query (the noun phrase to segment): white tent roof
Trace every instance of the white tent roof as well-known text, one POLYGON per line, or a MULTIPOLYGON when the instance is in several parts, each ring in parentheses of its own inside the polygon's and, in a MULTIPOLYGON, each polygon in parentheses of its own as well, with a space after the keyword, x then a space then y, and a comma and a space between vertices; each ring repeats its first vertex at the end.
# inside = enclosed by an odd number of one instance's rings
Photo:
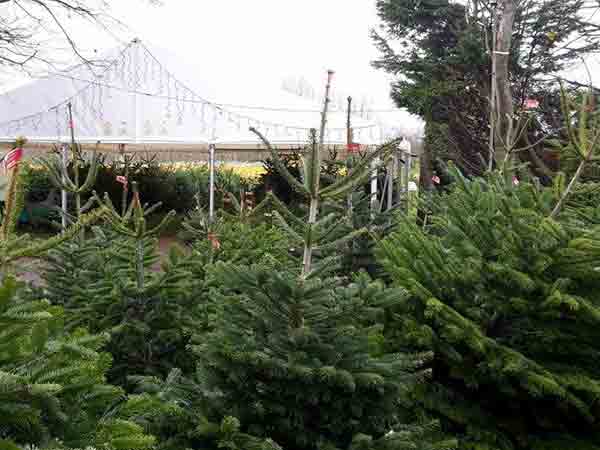
MULTIPOLYGON (((244 71, 254 69, 250 67, 241 68, 240 73, 219 73, 218 68, 195 68, 171 52, 134 41, 124 49, 112 51, 104 58, 107 62, 104 67, 92 69, 84 65, 40 79, 0 95, 0 140, 14 140, 16 136, 26 136, 30 141, 45 142, 65 141, 69 139, 68 102, 72 105, 76 139, 81 142, 126 143, 199 143, 216 142, 228 144, 237 143, 258 143, 257 137, 247 129, 253 125, 275 143, 305 143, 308 130, 319 126, 322 105, 268 85, 244 84, 244 71), (265 108, 257 110, 257 104, 265 108)), ((388 137, 374 122, 353 118, 355 141, 365 144, 376 144, 388 137)), ((344 143, 346 139, 346 116, 344 112, 332 111, 328 116, 326 143, 344 143)))

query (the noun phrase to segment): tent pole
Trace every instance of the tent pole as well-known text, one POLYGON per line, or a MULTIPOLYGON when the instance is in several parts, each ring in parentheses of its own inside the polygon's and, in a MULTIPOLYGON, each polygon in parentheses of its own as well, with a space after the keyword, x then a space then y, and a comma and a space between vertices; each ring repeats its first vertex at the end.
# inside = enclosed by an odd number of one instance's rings
POLYGON ((215 144, 210 142, 209 147, 209 222, 213 224, 214 218, 214 186, 215 182, 214 178, 215 170, 214 172, 215 156, 215 144))
POLYGON ((387 210, 391 210, 393 205, 393 196, 394 172, 397 162, 396 157, 388 164, 387 169, 386 185, 387 189, 387 210))
MULTIPOLYGON (((134 119, 134 143, 138 145, 140 137, 142 133, 141 114, 141 110, 140 99, 138 92, 140 88, 137 81, 134 77, 134 88, 133 97, 134 119)), ((137 38, 135 38, 132 43, 134 44, 132 48, 134 59, 134 70, 137 71, 139 70, 139 54, 140 40, 137 38)))
MULTIPOLYGON (((371 166, 372 170, 371 183, 371 219, 374 219, 375 215, 374 214, 376 207, 377 198, 378 194, 378 172, 379 158, 377 158, 372 161, 371 166)), ((373 149, 370 150, 373 151, 373 149)))
MULTIPOLYGON (((63 234, 66 230, 67 226, 67 215, 68 205, 67 192, 63 187, 61 190, 61 209, 62 211, 61 222, 63 234)), ((66 174, 68 165, 67 158, 67 147, 65 144, 61 144, 61 152, 62 164, 63 168, 62 179, 63 185, 66 184, 66 174)))
POLYGON ((217 132, 216 128, 217 124, 217 111, 215 111, 213 118, 213 124, 211 134, 211 140, 209 146, 209 222, 211 225, 214 221, 215 209, 214 201, 215 181, 215 164, 216 142, 216 138, 217 132))

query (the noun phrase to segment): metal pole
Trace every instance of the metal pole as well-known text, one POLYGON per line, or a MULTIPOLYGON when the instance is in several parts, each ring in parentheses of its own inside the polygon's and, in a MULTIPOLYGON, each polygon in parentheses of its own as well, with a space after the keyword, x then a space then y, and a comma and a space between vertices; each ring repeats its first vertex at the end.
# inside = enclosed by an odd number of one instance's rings
POLYGON ((213 224, 214 218, 214 174, 215 144, 210 142, 209 147, 209 222, 213 224))
POLYGON ((209 145, 209 223, 213 224, 214 218, 214 211, 215 207, 214 202, 215 178, 215 163, 216 141, 216 136, 217 132, 216 128, 217 122, 217 111, 215 111, 213 119, 213 123, 211 135, 211 141, 209 145))
POLYGON ((377 197, 378 191, 378 172, 379 158, 375 158, 371 163, 372 172, 371 181, 371 219, 374 219, 374 212, 376 208, 377 197))
MULTIPOLYGON (((351 168, 350 156, 349 152, 353 143, 353 139, 351 123, 351 118, 352 98, 350 95, 347 99, 348 103, 347 110, 347 138, 346 161, 347 175, 351 168)), ((347 194, 347 204, 348 212, 351 216, 353 210, 352 197, 353 192, 352 191, 347 194)))
MULTIPOLYGON (((63 188, 61 190, 61 205, 62 215, 61 219, 62 231, 65 232, 67 227, 67 220, 68 204, 67 191, 63 188)), ((63 186, 66 184, 66 175, 68 164, 67 148, 66 144, 61 144, 61 153, 63 170, 62 177, 63 186)))
POLYGON ((351 125, 351 112, 352 98, 350 95, 347 99, 347 131, 347 151, 353 142, 352 130, 351 125))
MULTIPOLYGON (((134 143, 139 143, 140 138, 142 135, 142 111, 140 97, 138 93, 140 87, 138 83, 139 78, 136 76, 134 76, 133 104, 134 108, 134 143)), ((139 48, 140 40, 136 38, 133 40, 133 44, 132 48, 134 59, 134 71, 139 71, 139 48)))

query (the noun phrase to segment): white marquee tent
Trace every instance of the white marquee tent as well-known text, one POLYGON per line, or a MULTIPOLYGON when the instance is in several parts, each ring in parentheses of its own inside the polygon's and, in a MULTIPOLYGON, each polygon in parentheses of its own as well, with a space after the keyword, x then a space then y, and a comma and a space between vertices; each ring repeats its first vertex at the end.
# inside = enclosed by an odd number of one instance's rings
MULTIPOLYGON (((220 74, 217 68, 197 68, 168 51, 135 40, 124 48, 114 51, 103 57, 101 66, 80 65, 65 71, 34 80, 27 84, 0 95, 0 141, 13 141, 16 136, 24 136, 33 142, 66 142, 69 138, 68 104, 72 107, 75 134, 78 141, 85 142, 153 144, 194 144, 211 143, 234 144, 257 144, 257 137, 247 130, 252 125, 277 144, 306 142, 307 130, 319 127, 321 104, 292 94, 272 86, 244 85, 244 72, 252 70, 251 66, 240 68, 239 73, 220 74)), ((355 141, 364 144, 377 144, 393 136, 396 130, 384 129, 375 122, 352 117, 355 141)), ((346 112, 333 110, 328 116, 326 142, 343 144, 346 140, 346 112)))

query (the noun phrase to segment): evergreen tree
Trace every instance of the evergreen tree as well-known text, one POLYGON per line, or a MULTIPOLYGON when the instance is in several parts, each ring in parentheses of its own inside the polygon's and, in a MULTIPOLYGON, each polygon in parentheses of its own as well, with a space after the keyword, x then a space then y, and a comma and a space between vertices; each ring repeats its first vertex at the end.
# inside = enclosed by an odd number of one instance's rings
MULTIPOLYGON (((85 204, 81 204, 84 195, 92 191, 97 176, 100 163, 100 157, 96 150, 93 151, 88 171, 85 180, 80 180, 80 168, 84 159, 82 147, 73 141, 71 145, 73 177, 69 172, 68 167, 65 167, 61 159, 58 155, 38 159, 38 161, 48 173, 51 180, 56 187, 73 195, 75 202, 75 213, 74 217, 60 210, 61 214, 66 215, 66 222, 69 224, 79 221, 83 214, 89 210, 93 204, 93 198, 85 204)), ((79 233, 79 240, 83 240, 85 236, 85 229, 79 233)))
POLYGON ((160 205, 143 208, 135 183, 132 201, 124 216, 120 215, 107 197, 103 200, 96 199, 107 213, 109 231, 99 230, 96 237, 83 245, 63 247, 61 252, 52 253, 52 263, 45 275, 49 292, 59 299, 61 286, 82 282, 86 284, 68 289, 70 297, 62 296, 60 302, 66 308, 68 326, 86 326, 93 332, 108 331, 112 338, 107 348, 115 360, 109 374, 111 381, 125 386, 128 375, 152 375, 165 377, 173 367, 179 367, 187 373, 193 370, 194 364, 187 354, 186 349, 191 329, 196 326, 196 314, 202 314, 202 304, 198 301, 203 291, 203 280, 192 276, 198 261, 173 248, 159 269, 156 237, 172 215, 167 216, 162 223, 151 229, 147 227, 146 216, 160 205), (65 269, 80 255, 80 270, 70 273, 65 269))
POLYGON ((109 339, 107 334, 92 335, 81 329, 67 334, 63 328, 63 313, 60 307, 52 306, 47 301, 31 299, 10 275, 0 287, 0 425, 0 447, 10 449, 26 444, 44 446, 86 447, 90 445, 110 449, 146 449, 153 445, 154 439, 144 433, 142 428, 121 415, 109 413, 113 406, 123 399, 123 390, 106 384, 105 375, 111 361, 110 356, 99 351, 109 339))
MULTIPOLYGON (((320 145, 313 130, 300 181, 288 173, 267 140, 259 135, 271 150, 273 159, 284 177, 305 200, 309 209, 307 221, 297 218, 279 201, 273 213, 293 240, 303 246, 304 254, 300 271, 281 271, 257 266, 241 266, 219 263, 215 272, 220 288, 215 294, 222 297, 213 332, 200 337, 194 348, 199 359, 199 374, 203 392, 213 392, 215 407, 239 419, 245 432, 258 437, 271 437, 284 448, 299 449, 334 448, 451 448, 453 440, 442 441, 433 433, 424 440, 421 427, 405 428, 402 403, 421 374, 419 369, 428 354, 372 353, 379 328, 368 319, 378 306, 368 304, 356 294, 363 290, 346 291, 335 279, 321 277, 332 268, 337 258, 326 259, 313 266, 314 251, 345 244, 364 231, 355 231, 330 241, 338 215, 334 213, 319 218, 319 210, 325 210, 327 200, 346 196, 356 183, 368 176, 370 161, 386 152, 385 146, 369 157, 343 180, 337 180, 326 187, 320 187, 321 173, 320 145)), ((392 295, 385 298, 390 304, 401 299, 392 295)))
POLYGON ((427 355, 388 354, 375 357, 371 356, 370 331, 355 318, 365 316, 367 309, 355 296, 338 294, 331 280, 304 280, 296 275, 221 264, 219 274, 222 285, 243 295, 229 295, 215 326, 215 331, 207 336, 205 342, 195 347, 206 391, 215 390, 222 409, 238 418, 248 433, 256 436, 271 437, 284 448, 304 449, 327 448, 348 448, 354 439, 364 435, 376 440, 393 430, 398 432, 396 445, 391 448, 451 448, 452 441, 430 447, 432 441, 414 439, 413 433, 402 433, 402 402, 418 378, 418 369, 427 355))
MULTIPOLYGON (((465 174, 480 174, 487 168, 489 136, 491 60, 494 17, 499 13, 496 0, 468 0, 462 3, 443 0, 378 0, 376 4, 381 25, 372 37, 382 53, 374 65, 398 78, 391 85, 391 94, 397 105, 425 119, 425 144, 421 174, 424 187, 431 188, 432 166, 438 158, 453 160, 465 174)), ((528 98, 540 99, 540 108, 528 112, 531 116, 526 132, 521 134, 517 147, 528 149, 517 154, 522 160, 530 162, 537 175, 546 178, 553 176, 544 154, 545 146, 541 140, 545 135, 557 136, 562 133, 559 93, 552 84, 556 76, 576 61, 600 47, 597 37, 599 26, 592 19, 598 6, 581 0, 516 1, 517 7, 509 59, 509 71, 515 114, 521 114, 528 98)))
POLYGON ((180 370, 174 368, 164 380, 155 377, 143 376, 135 376, 130 378, 136 394, 131 394, 128 401, 121 409, 122 414, 136 416, 136 421, 157 437, 156 449, 163 450, 197 449, 204 450, 222 448, 234 450, 240 449, 257 450, 280 450, 280 448, 269 439, 256 438, 241 431, 239 421, 231 416, 215 416, 210 395, 191 379, 184 376, 180 370))
MULTIPOLYGON (((17 236, 15 232, 16 226, 23 207, 25 194, 20 173, 21 165, 17 164, 12 171, 6 197, 4 211, 0 228, 0 279, 10 272, 12 264, 18 260, 27 257, 36 257, 59 245, 77 235, 86 227, 98 221, 106 211, 102 208, 79 217, 78 221, 71 226, 60 235, 32 243, 30 237, 26 234, 17 236)), ((15 147, 24 145, 25 140, 16 141, 15 147)))
POLYGON ((118 246, 118 237, 105 226, 98 225, 92 227, 84 242, 78 239, 65 241, 48 251, 43 258, 44 264, 41 276, 44 281, 44 296, 55 305, 63 305, 86 304, 89 299, 88 291, 97 281, 111 272, 113 259, 110 250, 118 246))
POLYGON ((272 160, 277 169, 290 185, 304 200, 308 209, 307 217, 299 218, 281 202, 276 202, 273 213, 287 235, 292 245, 303 245, 302 277, 307 278, 340 268, 341 256, 332 256, 324 258, 317 264, 313 264, 313 256, 328 254, 367 232, 366 228, 354 229, 345 233, 341 232, 337 214, 332 213, 319 217, 319 212, 325 202, 344 197, 358 185, 370 177, 370 167, 372 162, 388 155, 395 142, 387 143, 365 157, 342 178, 330 180, 330 185, 321 186, 322 158, 322 145, 317 141, 316 130, 311 130, 310 141, 302 161, 300 181, 290 173, 269 141, 256 129, 250 128, 259 137, 271 153, 272 160))
POLYGON ((389 309, 386 336, 388 352, 400 349, 435 350, 432 384, 421 385, 415 396, 425 410, 440 417, 445 430, 461 435, 460 449, 600 449, 598 414, 595 402, 600 392, 600 372, 596 360, 598 338, 598 231, 564 213, 556 219, 549 218, 558 196, 550 189, 541 189, 522 180, 518 185, 497 174, 486 180, 468 180, 455 170, 455 184, 449 193, 436 198, 424 228, 405 220, 381 245, 382 263, 397 286, 406 289, 409 296, 399 309, 389 309))
POLYGON ((271 208, 275 207, 280 203, 270 192, 260 204, 253 208, 228 193, 234 213, 219 210, 211 223, 205 211, 198 204, 188 215, 182 224, 184 230, 179 233, 179 238, 189 246, 197 259, 212 263, 219 261, 229 262, 240 265, 251 265, 256 264, 267 265, 274 268, 290 267, 293 262, 293 258, 290 253, 289 243, 283 232, 265 220, 270 214, 271 208))

